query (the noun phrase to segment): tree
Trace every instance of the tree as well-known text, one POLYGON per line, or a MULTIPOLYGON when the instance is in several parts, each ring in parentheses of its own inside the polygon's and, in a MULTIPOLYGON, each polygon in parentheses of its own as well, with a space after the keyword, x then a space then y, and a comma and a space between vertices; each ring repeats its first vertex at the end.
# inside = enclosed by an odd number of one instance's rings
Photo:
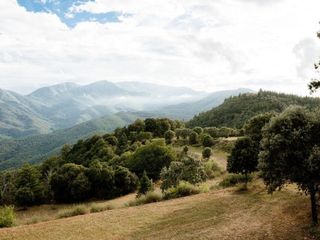
POLYGON ((159 179, 159 175, 161 170, 164 166, 169 166, 171 161, 175 160, 175 154, 171 148, 165 146, 164 142, 153 142, 148 144, 137 149, 135 153, 133 153, 132 157, 128 160, 126 165, 129 169, 131 171, 135 173, 141 177, 144 171, 148 172, 149 177, 154 180, 159 179))
POLYGON ((171 130, 169 130, 165 132, 164 136, 166 144, 171 144, 173 139, 175 136, 175 132, 171 130))
POLYGON ((213 139, 210 135, 206 134, 204 135, 203 136, 202 141, 202 145, 205 147, 211 147, 213 144, 213 139))
POLYGON ((264 126, 268 123, 269 123, 270 119, 276 115, 277 114, 273 113, 267 112, 268 113, 263 113, 255 116, 250 119, 245 123, 244 128, 245 135, 248 136, 255 142, 259 145, 259 143, 262 138, 262 130, 264 126))
POLYGON ((257 170, 257 166, 258 164, 254 142, 249 137, 245 137, 237 140, 234 147, 231 152, 231 154, 228 158, 227 167, 227 171, 233 173, 237 173, 244 174, 245 176, 245 188, 247 188, 248 177, 248 173, 249 174, 257 170))
POLYGON ((212 152, 211 148, 207 147, 203 149, 202 154, 203 159, 209 159, 211 156, 212 152))
POLYGON ((146 194, 147 192, 152 190, 153 185, 152 180, 149 179, 147 175, 146 171, 144 171, 142 176, 139 181, 138 194, 137 196, 139 196, 143 194, 146 194))
POLYGON ((50 183, 52 191, 53 191, 55 200, 62 202, 75 202, 82 201, 88 199, 91 188, 91 184, 88 178, 85 174, 86 168, 80 165, 72 163, 65 164, 55 173, 53 175, 50 183))
POLYGON ((303 108, 299 107, 290 107, 278 116, 272 119, 270 123, 264 128, 263 137, 261 144, 262 150, 259 155, 259 167, 261 170, 264 181, 268 187, 269 193, 279 189, 286 183, 296 183, 302 191, 310 195, 311 204, 312 220, 314 224, 318 223, 317 213, 316 194, 319 189, 320 179, 319 171, 320 167, 320 158, 318 130, 319 130, 319 118, 315 118, 303 108))
POLYGON ((91 184, 91 195, 98 198, 107 198, 111 197, 113 192, 114 186, 114 176, 115 174, 113 169, 105 163, 102 163, 98 160, 94 160, 90 165, 87 171, 87 173, 89 180, 91 184))
POLYGON ((115 168, 115 185, 114 196, 119 196, 127 194, 135 191, 137 187, 137 180, 138 180, 136 175, 129 171, 130 170, 124 167, 118 166, 116 167, 115 168))
POLYGON ((205 181, 207 177, 204 167, 201 161, 190 157, 189 156, 185 156, 179 161, 175 161, 171 162, 169 167, 164 167, 161 172, 161 178, 162 182, 161 187, 162 190, 165 190, 171 187, 174 187, 178 185, 180 181, 186 181, 190 183, 194 184, 205 181))
POLYGON ((195 132, 199 135, 203 133, 203 128, 199 127, 194 127, 193 130, 195 132))
POLYGON ((16 191, 15 196, 15 200, 18 205, 25 206, 30 206, 36 204, 42 203, 42 202, 44 198, 44 188, 43 184, 40 179, 41 178, 41 174, 38 168, 29 164, 26 164, 18 171, 15 182, 16 191))
POLYGON ((194 131, 193 130, 190 134, 189 139, 189 144, 193 145, 191 144, 197 144, 198 142, 198 133, 194 131))

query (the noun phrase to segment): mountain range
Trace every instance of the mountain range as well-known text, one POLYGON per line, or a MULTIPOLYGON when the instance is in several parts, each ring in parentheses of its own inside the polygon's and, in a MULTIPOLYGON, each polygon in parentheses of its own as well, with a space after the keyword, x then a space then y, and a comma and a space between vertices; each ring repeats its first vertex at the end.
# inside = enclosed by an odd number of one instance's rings
POLYGON ((184 87, 174 87, 141 82, 126 82, 114 83, 107 81, 100 81, 85 85, 80 85, 73 83, 66 83, 40 88, 27 95, 23 95, 10 91, 0 89, 0 139, 14 139, 43 134, 51 133, 57 130, 69 128, 87 121, 103 117, 111 117, 120 112, 147 112, 154 116, 165 116, 179 119, 188 120, 201 111, 205 111, 222 103, 225 98, 247 92, 252 91, 248 89, 241 89, 211 93, 197 91, 184 87))

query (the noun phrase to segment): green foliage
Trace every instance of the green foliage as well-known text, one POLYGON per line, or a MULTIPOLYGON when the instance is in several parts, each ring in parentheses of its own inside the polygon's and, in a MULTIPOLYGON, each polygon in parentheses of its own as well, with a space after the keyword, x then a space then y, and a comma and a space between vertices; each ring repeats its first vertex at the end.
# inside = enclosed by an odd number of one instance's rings
POLYGON ((210 135, 206 134, 204 134, 202 138, 202 145, 205 147, 212 147, 213 143, 213 139, 210 135))
POLYGON ((180 181, 187 181, 193 184, 199 183, 204 181, 208 178, 207 177, 204 167, 201 161, 195 159, 187 156, 185 156, 179 161, 173 161, 167 169, 167 167, 163 168, 160 175, 161 175, 162 184, 161 185, 161 189, 163 190, 167 189, 171 187, 177 186, 180 181))
POLYGON ((0 172, 0 205, 6 205, 13 204, 15 201, 15 190, 16 192, 15 184, 16 172, 14 171, 2 171, 4 172, 0 172))
POLYGON ((35 167, 28 164, 26 164, 18 171, 15 180, 15 186, 16 190, 15 195, 15 201, 18 205, 23 206, 28 206, 41 203, 44 199, 44 187, 41 181, 40 180, 41 175, 39 169, 35 167))
MULTIPOLYGON (((92 161, 98 159, 102 161, 108 161, 114 157, 114 153, 113 150, 105 140, 100 136, 96 135, 92 137, 85 140, 80 140, 71 148, 69 152, 66 152, 63 160, 69 163, 73 163, 85 166, 89 166, 92 161)), ((121 139, 119 139, 119 145, 121 142, 122 144, 121 139)))
POLYGON ((138 194, 138 196, 142 195, 146 195, 145 194, 153 189, 153 185, 152 181, 148 178, 146 171, 144 171, 142 176, 139 181, 138 194))
POLYGON ((171 144, 173 139, 175 136, 175 132, 171 130, 169 130, 165 132, 164 136, 166 144, 171 144))
POLYGON ((310 195, 312 215, 312 220, 315 225, 318 221, 317 214, 316 193, 319 187, 320 179, 319 171, 320 167, 320 152, 318 147, 320 143, 319 135, 320 123, 318 115, 314 116, 301 107, 291 107, 276 117, 272 118, 271 122, 265 127, 261 144, 262 150, 259 155, 260 161, 259 166, 262 172, 262 176, 270 192, 282 187, 286 182, 294 182, 304 191, 310 195))
POLYGON ((195 132, 199 135, 203 133, 203 128, 199 127, 194 127, 193 130, 195 132))
POLYGON ((173 187, 170 188, 165 191, 164 199, 171 199, 183 197, 193 195, 198 194, 201 192, 200 188, 195 186, 188 182, 184 181, 180 181, 177 186, 173 187))
POLYGON ((87 170, 87 175, 89 180, 91 184, 91 196, 95 197, 99 199, 109 198, 112 194, 113 192, 115 173, 112 167, 108 166, 106 163, 102 163, 97 160, 93 161, 95 162, 92 162, 87 170))
POLYGON ((220 186, 225 188, 234 186, 240 183, 244 183, 252 181, 252 176, 250 175, 247 176, 247 179, 245 175, 239 174, 229 174, 219 183, 219 187, 220 186))
POLYGON ((15 219, 14 207, 12 206, 4 206, 0 207, 0 228, 11 227, 14 225, 15 219))
POLYGON ((51 183, 51 188, 53 191, 55 200, 61 202, 77 202, 82 201, 88 198, 91 186, 91 184, 88 178, 85 174, 86 168, 80 165, 77 165, 73 163, 69 163, 63 165, 52 177, 51 183))
POLYGON ((210 158, 212 153, 212 149, 208 147, 207 147, 203 149, 202 154, 203 159, 209 159, 210 158))
POLYGON ((115 169, 115 196, 119 196, 134 192, 135 191, 137 187, 138 179, 136 175, 131 172, 126 168, 121 166, 117 166, 115 169))
POLYGON ((222 174, 222 170, 221 169, 217 164, 216 162, 212 160, 209 160, 204 163, 204 169, 209 179, 211 179, 217 176, 222 174))
POLYGON ((158 142, 153 142, 139 148, 132 156, 127 163, 127 167, 133 172, 137 174, 138 176, 142 176, 143 172, 144 171, 148 172, 149 177, 155 180, 159 179, 159 175, 162 168, 166 166, 169 166, 170 162, 174 161, 176 157, 174 151, 170 148, 158 142))
POLYGON ((256 94, 251 93, 245 94, 241 94, 235 97, 231 97, 225 100, 223 104, 209 111, 200 114, 196 116, 190 121, 187 124, 188 127, 194 127, 198 126, 203 127, 222 127, 241 128, 247 120, 261 113, 272 112, 280 113, 286 108, 291 105, 298 105, 307 107, 309 109, 316 109, 320 104, 320 100, 316 98, 301 97, 293 95, 283 94, 265 91, 260 91, 256 94))
POLYGON ((236 173, 247 174, 256 171, 258 162, 257 159, 254 142, 248 137, 242 137, 244 138, 239 138, 236 142, 231 154, 228 158, 227 166, 227 170, 232 173, 236 173))
POLYGON ((251 139, 259 144, 259 143, 262 138, 262 130, 265 125, 271 121, 269 120, 277 114, 273 113, 267 113, 260 114, 251 118, 245 123, 244 128, 245 135, 250 137, 251 139))
POLYGON ((198 133, 194 131, 193 130, 190 134, 189 139, 189 144, 192 145, 199 143, 198 142, 198 133))

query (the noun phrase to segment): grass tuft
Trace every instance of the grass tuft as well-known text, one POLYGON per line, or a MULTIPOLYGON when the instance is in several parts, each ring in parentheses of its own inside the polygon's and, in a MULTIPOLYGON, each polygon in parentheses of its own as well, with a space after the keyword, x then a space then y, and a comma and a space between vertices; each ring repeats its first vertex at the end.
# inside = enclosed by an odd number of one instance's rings
POLYGON ((97 205, 92 205, 90 209, 90 213, 94 213, 101 212, 114 209, 115 207, 113 205, 109 205, 103 206, 99 205, 95 204, 97 205))
POLYGON ((161 193, 155 192, 149 192, 145 195, 142 195, 134 200, 130 201, 128 204, 128 206, 136 206, 151 203, 158 202, 162 201, 163 197, 161 193))
POLYGON ((58 213, 58 218, 65 218, 79 215, 83 215, 89 213, 88 209, 84 206, 80 205, 76 205, 68 209, 63 210, 58 213))

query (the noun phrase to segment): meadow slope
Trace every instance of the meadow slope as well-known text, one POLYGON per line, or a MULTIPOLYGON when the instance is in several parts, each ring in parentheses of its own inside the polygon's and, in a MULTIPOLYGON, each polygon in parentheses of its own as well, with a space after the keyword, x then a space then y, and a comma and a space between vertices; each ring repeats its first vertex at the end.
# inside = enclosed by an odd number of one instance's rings
POLYGON ((272 195, 267 194, 259 180, 251 185, 251 190, 246 193, 240 193, 233 188, 212 191, 208 193, 167 201, 140 206, 110 210, 103 212, 33 224, 0 230, 0 240, 36 240, 40 239, 53 240, 75 240, 94 239, 98 240, 121 239, 217 239, 221 240, 248 239, 290 239, 294 240, 313 239, 308 233, 309 219, 309 202, 307 197, 298 193, 292 186, 272 195))

